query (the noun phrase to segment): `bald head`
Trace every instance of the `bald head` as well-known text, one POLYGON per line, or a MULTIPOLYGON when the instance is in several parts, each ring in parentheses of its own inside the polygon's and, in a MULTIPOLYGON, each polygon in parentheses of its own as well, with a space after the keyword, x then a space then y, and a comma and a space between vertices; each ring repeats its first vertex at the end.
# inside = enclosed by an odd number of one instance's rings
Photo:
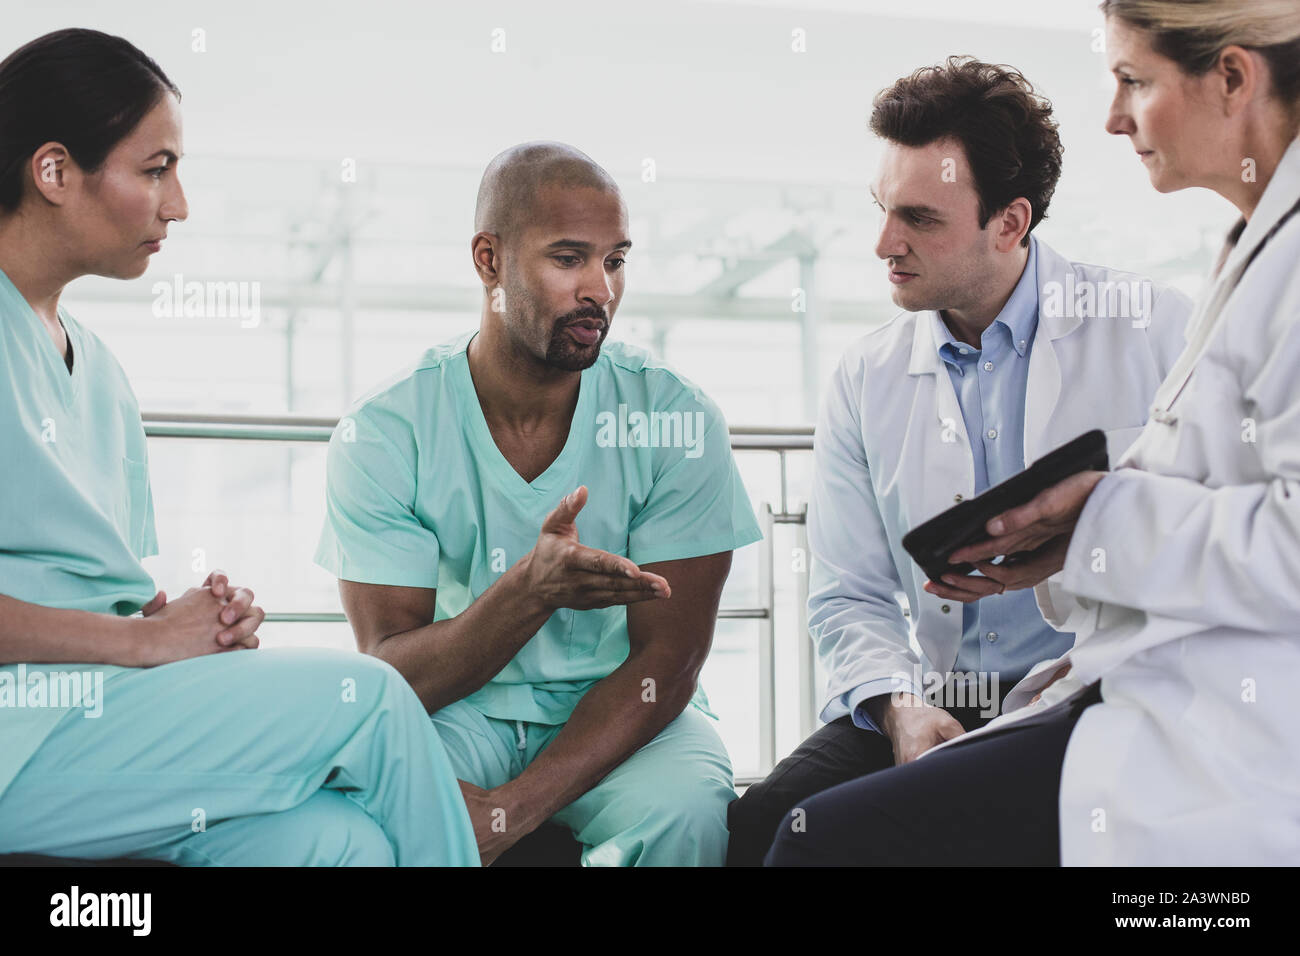
POLYGON ((562 143, 539 142, 517 145, 494 158, 485 171, 478 195, 471 258, 484 290, 480 348, 536 368, 542 374, 577 372, 594 364, 624 291, 624 261, 631 246, 626 205, 614 180, 585 154, 562 143))
POLYGON ((485 170, 478 193, 475 215, 475 231, 497 234, 505 242, 512 242, 528 227, 535 224, 540 206, 538 198, 546 187, 598 189, 622 198, 617 185, 609 174, 584 153, 563 143, 538 141, 514 146, 497 155, 485 170))

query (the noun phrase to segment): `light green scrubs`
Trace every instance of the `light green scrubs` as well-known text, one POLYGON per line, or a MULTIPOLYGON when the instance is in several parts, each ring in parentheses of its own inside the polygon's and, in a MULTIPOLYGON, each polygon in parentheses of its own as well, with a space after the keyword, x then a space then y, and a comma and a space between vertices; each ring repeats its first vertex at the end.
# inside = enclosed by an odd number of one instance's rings
MULTIPOLYGON (((0 851, 87 857, 139 856, 191 863, 245 864, 378 863, 478 863, 472 828, 444 749, 413 692, 391 666, 356 653, 237 651, 204 656, 146 670, 87 663, 0 665, 0 851)), ((60 308, 74 358, 71 374, 44 326, 4 273, 0 271, 0 433, 5 483, 0 502, 0 593, 32 604, 120 615, 135 613, 157 590, 139 559, 157 552, 144 432, 137 403, 121 368, 101 341, 60 308)))
MULTIPOLYGON (((436 620, 457 616, 535 545, 543 520, 567 493, 586 484, 589 500, 575 521, 582 544, 625 556, 639 565, 730 551, 762 538, 731 453, 727 425, 716 405, 695 386, 635 347, 606 341, 595 364, 583 372, 568 440, 549 469, 527 483, 500 453, 482 414, 465 353, 474 332, 430 350, 409 370, 362 398, 340 422, 329 445, 327 517, 315 560, 342 579, 364 583, 436 589, 436 620)), ((725 807, 734 796, 730 763, 710 720, 699 688, 692 706, 599 786, 558 816, 585 845, 585 863, 721 865, 726 845, 725 807)), ((564 724, 587 689, 616 669, 629 655, 625 606, 579 611, 558 609, 497 675, 473 694, 433 715, 461 778, 486 788, 516 776, 564 724)))

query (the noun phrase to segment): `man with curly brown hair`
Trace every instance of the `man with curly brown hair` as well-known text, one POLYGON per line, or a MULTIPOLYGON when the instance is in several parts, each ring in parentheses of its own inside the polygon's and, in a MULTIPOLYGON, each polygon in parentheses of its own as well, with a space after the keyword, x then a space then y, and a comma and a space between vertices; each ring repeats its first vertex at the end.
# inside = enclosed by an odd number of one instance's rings
POLYGON ((1111 459, 1117 458, 1145 422, 1151 397, 1182 349, 1190 303, 1184 295, 1137 275, 1070 261, 1031 234, 1045 216, 1061 171, 1063 153, 1050 103, 1015 69, 956 56, 899 80, 875 97, 869 126, 885 143, 872 191, 883 216, 875 252, 886 264, 899 314, 849 347, 826 390, 815 439, 813 488, 809 507, 810 572, 809 625, 828 678, 821 715, 827 723, 729 808, 730 865, 758 865, 780 827, 815 828, 797 804, 819 791, 918 757, 925 750, 994 718, 1011 687, 1033 672, 1018 693, 1028 693, 1057 672, 1052 661, 1071 647, 1074 637, 1047 624, 1039 603, 1051 602, 1051 581, 1033 590, 1007 588, 977 573, 930 583, 900 545, 903 534, 926 519, 1007 479, 1047 452, 1091 428, 1106 430, 1111 459))

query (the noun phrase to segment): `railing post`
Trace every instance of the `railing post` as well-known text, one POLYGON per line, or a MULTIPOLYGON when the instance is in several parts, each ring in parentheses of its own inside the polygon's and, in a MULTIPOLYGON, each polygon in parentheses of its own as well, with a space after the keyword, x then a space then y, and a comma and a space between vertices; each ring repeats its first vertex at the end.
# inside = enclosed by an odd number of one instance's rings
POLYGON ((764 774, 772 769, 776 761, 775 720, 775 652, 774 517, 770 503, 763 502, 761 519, 764 543, 759 556, 759 598, 769 612, 760 623, 759 662, 760 733, 760 757, 764 774))
POLYGON ((808 507, 805 503, 798 513, 800 518, 795 524, 796 546, 803 557, 803 572, 796 575, 795 603, 797 677, 798 681, 800 741, 805 740, 813 733, 817 723, 817 703, 818 693, 813 642, 808 630, 807 610, 811 556, 809 549, 806 519, 808 507))

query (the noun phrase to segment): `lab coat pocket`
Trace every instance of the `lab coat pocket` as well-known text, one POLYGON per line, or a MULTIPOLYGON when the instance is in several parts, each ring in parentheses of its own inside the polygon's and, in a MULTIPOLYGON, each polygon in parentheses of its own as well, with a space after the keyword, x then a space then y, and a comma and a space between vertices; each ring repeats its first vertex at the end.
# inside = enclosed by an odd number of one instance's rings
POLYGON ((122 462, 125 488, 119 504, 118 515, 118 528, 133 553, 138 558, 143 555, 148 515, 148 465, 146 461, 139 461, 123 457, 122 462))

